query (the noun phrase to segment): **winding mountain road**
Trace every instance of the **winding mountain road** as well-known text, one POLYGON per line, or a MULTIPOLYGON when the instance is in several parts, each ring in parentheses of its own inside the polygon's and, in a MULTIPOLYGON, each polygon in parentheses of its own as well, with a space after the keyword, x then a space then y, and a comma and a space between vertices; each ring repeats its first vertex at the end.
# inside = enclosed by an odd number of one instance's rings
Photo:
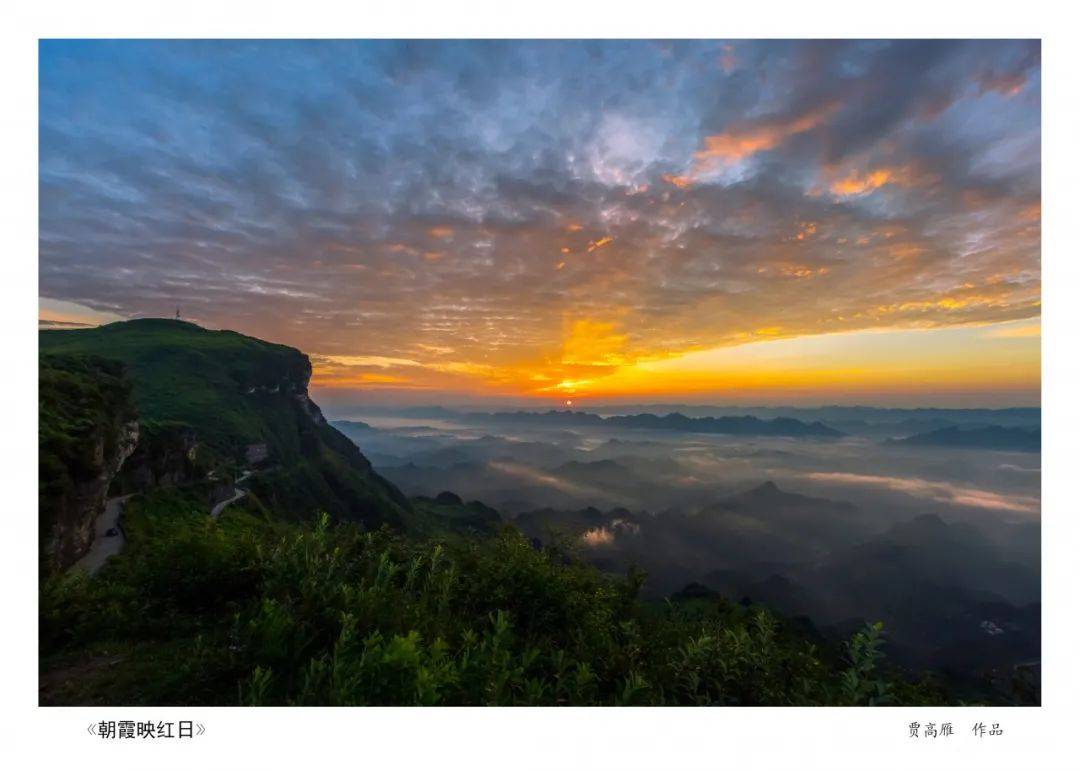
MULTIPOLYGON (((68 573, 80 571, 93 575, 104 565, 108 558, 120 553, 127 541, 120 524, 124 503, 135 494, 129 494, 108 499, 102 512, 95 520, 94 529, 94 538, 87 553, 70 567, 68 573)), ((245 496, 247 492, 238 485, 251 475, 251 471, 245 471, 235 481, 233 495, 213 506, 210 513, 212 518, 217 519, 225 508, 245 496)))
POLYGON ((126 541, 119 522, 124 503, 133 495, 129 494, 108 499, 102 513, 95 519, 95 533, 89 551, 70 568, 68 572, 83 571, 93 576, 105 563, 108 558, 120 552, 126 541))
POLYGON ((244 471, 236 480, 234 484, 234 494, 229 498, 216 504, 211 510, 211 517, 217 519, 221 513, 227 506, 244 497, 247 493, 247 491, 239 487, 239 483, 243 481, 251 475, 251 471, 244 471))

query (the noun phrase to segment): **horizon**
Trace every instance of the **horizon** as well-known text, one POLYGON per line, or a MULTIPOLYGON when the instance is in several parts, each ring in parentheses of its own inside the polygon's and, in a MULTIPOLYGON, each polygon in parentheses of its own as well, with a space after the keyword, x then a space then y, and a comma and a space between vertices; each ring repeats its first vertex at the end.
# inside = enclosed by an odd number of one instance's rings
MULTIPOLYGON (((328 409, 362 414, 363 410, 418 409, 476 410, 486 408, 493 410, 566 411, 606 410, 632 407, 751 410, 788 409, 797 410, 850 409, 898 410, 995 411, 1033 409, 1041 409, 1041 402, 1027 403, 1008 401, 972 403, 972 397, 984 397, 984 394, 954 393, 932 402, 917 402, 901 397, 897 401, 872 403, 858 400, 825 402, 815 401, 810 397, 800 401, 779 397, 773 402, 736 399, 725 401, 718 395, 715 401, 642 401, 634 393, 621 399, 561 398, 535 398, 530 402, 514 396, 495 397, 464 393, 444 394, 436 402, 430 392, 418 391, 404 392, 377 388, 367 389, 362 397, 368 401, 356 401, 356 391, 320 385, 314 373, 311 391, 320 395, 319 401, 328 409), (953 399, 958 400, 963 406, 947 404, 953 399)), ((97 314, 84 313, 75 320, 59 320, 53 317, 60 315, 53 309, 45 319, 39 311, 38 330, 46 331, 90 329, 106 324, 143 320, 175 321, 173 317, 151 316, 127 319, 96 318, 97 314)), ((247 334, 239 330, 219 330, 194 324, 212 331, 228 331, 247 334)), ((181 319, 184 323, 195 324, 185 319, 181 319)))
POLYGON ((371 414, 396 410, 444 409, 451 412, 483 411, 570 412, 601 413, 622 410, 667 411, 692 410, 737 411, 741 410, 758 411, 776 410, 815 411, 832 409, 894 411, 1001 412, 1013 410, 1042 410, 1041 404, 1010 404, 994 406, 943 406, 939 404, 872 404, 860 402, 843 403, 791 402, 764 403, 758 402, 648 402, 630 401, 620 402, 583 400, 550 404, 546 403, 480 401, 408 402, 393 401, 383 402, 355 402, 337 399, 332 391, 313 388, 315 399, 326 412, 341 414, 363 415, 365 410, 371 410, 371 414))
POLYGON ((887 407, 1026 406, 1041 404, 1040 42, 1036 41, 500 41, 41 41, 40 317, 64 328, 180 311, 186 320, 292 345, 311 355, 314 391, 324 402, 574 405, 656 402, 805 406, 843 402, 887 407))
MULTIPOLYGON (((909 412, 980 412, 1041 411, 1041 405, 1002 407, 894 407, 864 404, 828 404, 812 405, 778 404, 773 405, 763 404, 647 403, 604 403, 545 408, 535 405, 509 403, 505 405, 492 404, 491 408, 501 412, 518 411, 537 413, 605 413, 613 410, 630 409, 659 411, 700 410, 704 409, 720 411, 725 410, 775 411, 784 410, 811 412, 834 409, 841 410, 863 410, 909 412)), ((472 406, 467 404, 449 405, 432 403, 411 405, 377 405, 373 404, 335 405, 337 409, 352 409, 363 415, 364 408, 389 413, 394 410, 445 410, 450 413, 465 411, 482 411, 483 405, 472 406)))

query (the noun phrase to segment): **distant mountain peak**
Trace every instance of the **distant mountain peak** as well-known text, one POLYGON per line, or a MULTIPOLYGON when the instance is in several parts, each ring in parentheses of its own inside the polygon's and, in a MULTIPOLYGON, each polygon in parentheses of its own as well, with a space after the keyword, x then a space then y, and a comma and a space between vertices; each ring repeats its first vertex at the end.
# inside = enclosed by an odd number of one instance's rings
POLYGON ((671 412, 664 415, 649 413, 611 415, 606 417, 593 413, 551 410, 546 412, 518 412, 468 413, 465 418, 481 422, 496 421, 543 425, 547 424, 585 426, 599 426, 632 429, 753 436, 801 437, 833 439, 841 437, 845 434, 818 421, 808 423, 792 418, 762 419, 748 415, 694 418, 679 412, 671 412))
POLYGON ((783 494, 783 492, 773 481, 769 480, 756 487, 749 491, 751 494, 761 496, 769 496, 783 494))
POLYGON ((904 438, 887 440, 886 444, 906 446, 931 446, 1010 451, 1037 452, 1041 450, 1041 430, 1037 428, 1009 427, 997 425, 969 426, 950 425, 946 427, 912 435, 904 438))

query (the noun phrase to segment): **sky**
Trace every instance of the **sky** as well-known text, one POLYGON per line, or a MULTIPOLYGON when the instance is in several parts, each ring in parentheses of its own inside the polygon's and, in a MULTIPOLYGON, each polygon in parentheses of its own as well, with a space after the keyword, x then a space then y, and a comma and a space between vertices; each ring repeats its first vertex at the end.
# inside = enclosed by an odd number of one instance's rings
POLYGON ((556 406, 655 400, 726 404, 1038 405, 1040 382, 1040 50, 1038 41, 43 41, 40 45, 40 316, 44 326, 69 326, 145 316, 173 316, 296 346, 313 357, 315 392, 338 402, 436 404, 512 401, 556 406))

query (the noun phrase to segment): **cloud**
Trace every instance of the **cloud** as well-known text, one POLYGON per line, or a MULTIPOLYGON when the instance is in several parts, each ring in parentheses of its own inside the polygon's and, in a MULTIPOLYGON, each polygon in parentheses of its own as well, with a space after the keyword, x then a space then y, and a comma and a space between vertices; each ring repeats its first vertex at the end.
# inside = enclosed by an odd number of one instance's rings
POLYGON ((1004 339, 1031 338, 1037 338, 1041 337, 1041 323, 1034 323, 1032 324, 1024 324, 1019 326, 1011 325, 992 329, 987 335, 992 338, 1004 339))
POLYGON ((86 328, 94 325, 84 322, 68 321, 52 319, 39 319, 38 324, 39 328, 44 329, 86 328))
POLYGON ((804 133, 820 126, 840 107, 839 103, 831 103, 794 116, 768 118, 752 122, 715 135, 705 136, 702 149, 694 155, 696 160, 694 176, 700 176, 719 164, 730 164, 776 147, 791 137, 804 133))
POLYGON ((825 482, 880 487, 922 498, 964 506, 1030 514, 1039 514, 1040 502, 1038 497, 1006 494, 944 482, 933 481, 920 478, 857 474, 845 472, 812 472, 804 475, 806 478, 825 482))
POLYGON ((314 356, 319 362, 350 367, 375 367, 379 368, 400 367, 413 367, 422 366, 419 362, 409 359, 379 356, 349 356, 345 355, 327 356, 319 356, 314 356))
POLYGON ((602 526, 588 530, 581 535, 580 539, 585 546, 593 548, 608 545, 614 542, 615 536, 613 532, 606 527, 602 526))
POLYGON ((774 336, 810 335, 891 326, 924 328, 1033 319, 1040 313, 1039 61, 1036 41, 591 41, 203 41, 44 41, 41 46, 40 281, 42 295, 116 317, 174 314, 320 352, 319 376, 366 387, 387 376, 425 389, 482 387, 530 393, 594 379, 599 369, 747 341, 770 329, 774 336), (574 323, 611 324, 590 351, 574 323))
POLYGON ((829 190, 835 195, 841 197, 852 197, 864 195, 874 191, 888 184, 906 186, 910 184, 911 176, 909 170, 905 168, 894 168, 882 167, 864 172, 852 171, 846 175, 832 180, 829 184, 829 190))

